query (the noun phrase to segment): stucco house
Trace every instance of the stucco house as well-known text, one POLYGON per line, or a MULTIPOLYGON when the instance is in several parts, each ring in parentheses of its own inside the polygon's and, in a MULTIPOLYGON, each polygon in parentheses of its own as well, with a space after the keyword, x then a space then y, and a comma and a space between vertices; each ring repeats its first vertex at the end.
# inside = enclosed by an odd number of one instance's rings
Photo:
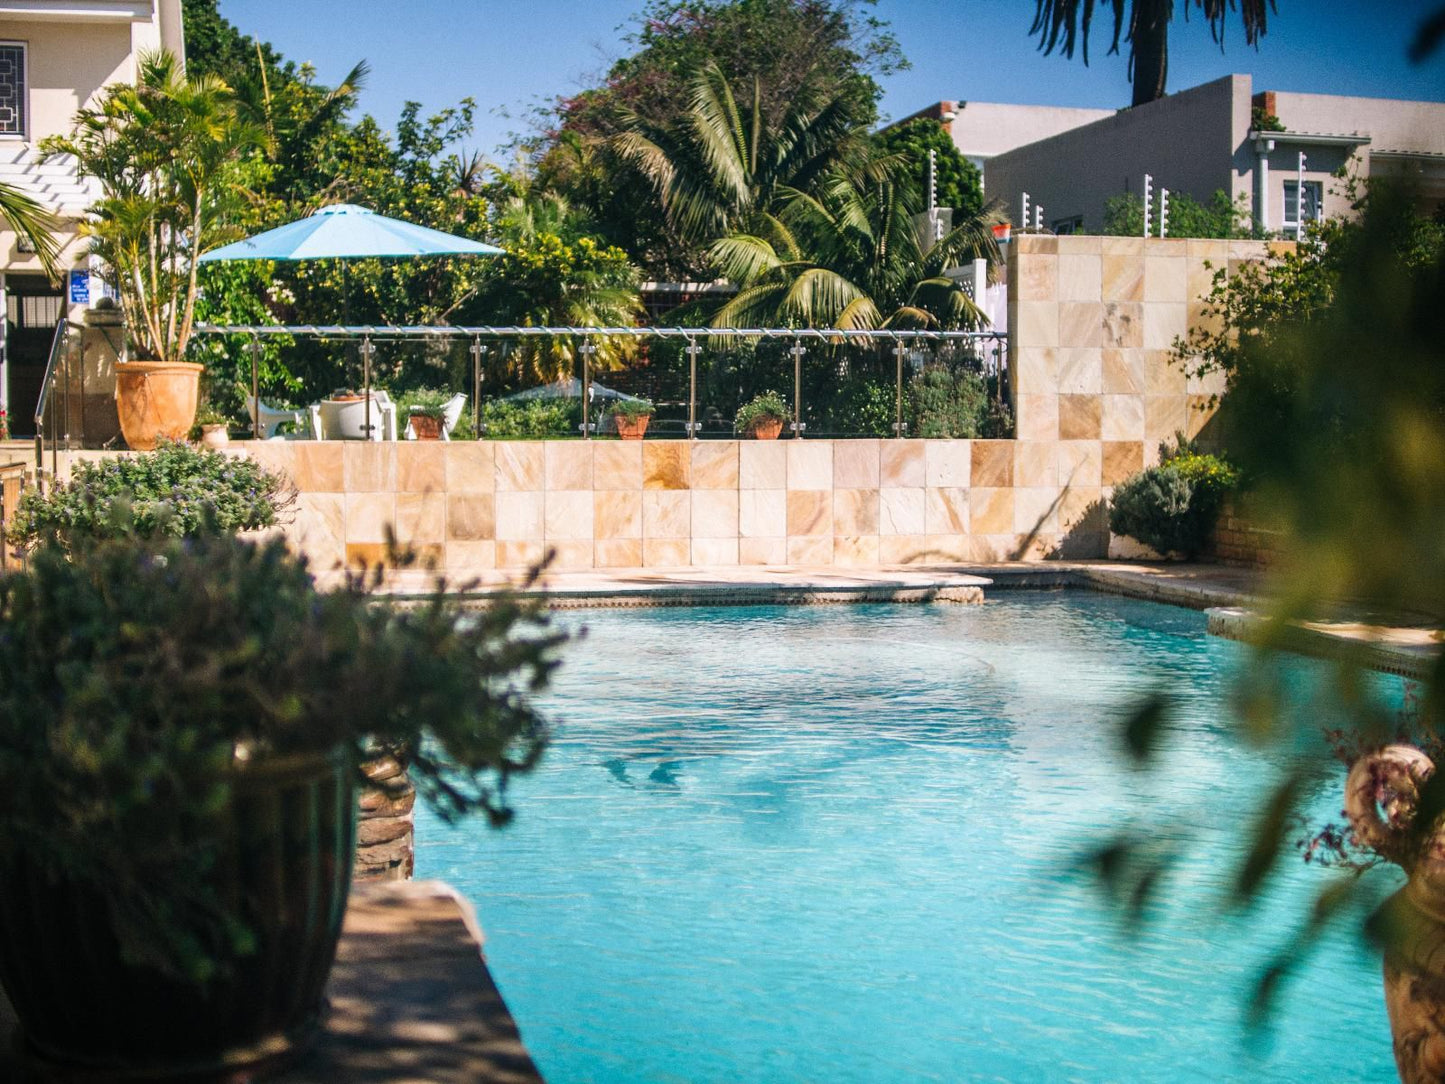
POLYGON ((1125 193, 1142 194, 1145 174, 1152 176, 1156 201, 1159 187, 1205 201, 1218 189, 1246 205, 1255 223, 1267 232, 1292 236, 1300 228, 1302 192, 1304 221, 1346 210, 1346 201, 1333 175, 1352 158, 1358 175, 1408 175, 1418 184, 1422 208, 1428 212, 1445 203, 1445 103, 1254 90, 1251 77, 1237 73, 1138 107, 1118 111, 1052 110, 1036 106, 986 107, 944 101, 920 113, 943 121, 962 153, 977 158, 987 139, 976 130, 980 121, 995 125, 999 149, 981 157, 986 193, 1003 199, 1017 222, 1034 226, 1036 208, 1043 207, 1042 225, 1058 233, 1100 231, 1107 199, 1125 193), (1276 117, 1282 131, 1257 129, 1255 115, 1276 117), (1030 197, 1029 222, 1023 223, 1022 194, 1030 197), (1051 125, 1055 129, 1030 140, 1032 132, 1051 125))
MULTIPOLYGON (((91 281, 85 244, 76 229, 95 193, 76 178, 72 164, 62 160, 39 165, 36 146, 45 136, 68 131, 76 110, 94 101, 105 85, 135 80, 137 57, 163 47, 184 56, 181 0, 0 0, 0 180, 21 188, 51 210, 57 221, 67 278, 58 284, 47 281, 34 254, 22 250, 14 233, 0 227, 0 297, 7 320, 0 346, 0 405, 7 408, 14 435, 28 434, 55 325, 62 314, 78 320, 90 299, 98 296, 99 282, 91 281)), ((103 381, 107 344, 99 341, 84 360, 92 379, 82 409, 105 408, 110 394, 103 381)))

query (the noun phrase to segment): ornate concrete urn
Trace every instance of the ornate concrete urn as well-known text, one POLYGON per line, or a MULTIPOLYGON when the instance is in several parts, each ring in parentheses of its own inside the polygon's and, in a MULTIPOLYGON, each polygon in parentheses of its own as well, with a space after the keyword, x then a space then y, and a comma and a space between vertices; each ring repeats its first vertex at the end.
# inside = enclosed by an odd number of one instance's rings
POLYGON ((1351 769, 1346 784, 1346 811, 1358 841, 1403 866, 1410 878, 1405 886, 1387 902, 1380 916, 1385 937, 1384 986, 1398 1072, 1404 1084, 1436 1084, 1445 1080, 1445 828, 1421 840, 1412 831, 1421 785, 1434 773, 1435 765, 1424 753, 1412 746, 1397 743, 1362 756, 1351 769))

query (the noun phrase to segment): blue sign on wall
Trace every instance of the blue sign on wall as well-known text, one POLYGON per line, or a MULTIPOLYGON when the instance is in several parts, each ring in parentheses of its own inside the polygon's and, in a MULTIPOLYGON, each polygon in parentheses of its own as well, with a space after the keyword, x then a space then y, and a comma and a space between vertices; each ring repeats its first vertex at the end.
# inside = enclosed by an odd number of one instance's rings
POLYGON ((72 269, 69 274, 69 300, 71 304, 87 304, 91 301, 90 278, 89 271, 84 269, 72 269))

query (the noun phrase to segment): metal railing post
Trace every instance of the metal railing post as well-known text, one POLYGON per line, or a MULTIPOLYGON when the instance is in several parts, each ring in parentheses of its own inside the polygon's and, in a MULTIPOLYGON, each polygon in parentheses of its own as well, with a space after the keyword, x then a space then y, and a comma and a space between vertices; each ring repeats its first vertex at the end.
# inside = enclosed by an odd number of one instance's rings
POLYGON ((794 418, 790 425, 794 438, 801 439, 803 430, 807 427, 802 420, 802 362, 806 352, 801 340, 797 338, 790 352, 794 359, 794 418))
POLYGON ((582 422, 581 426, 583 439, 590 439, 591 434, 590 415, 590 393, 591 389, 590 366, 590 359, 597 349, 596 345, 585 339, 579 350, 583 361, 581 393, 582 405, 582 422))
POLYGON ((896 388, 895 421, 893 426, 895 438, 902 438, 904 430, 903 415, 903 381, 904 359, 904 345, 902 340, 895 340, 896 382, 896 388))
POLYGON ((363 361, 364 394, 364 423, 363 430, 366 440, 371 440, 373 429, 371 419, 371 361, 373 352, 375 348, 369 334, 364 336, 360 349, 363 361))
POLYGON ((252 439, 257 440, 263 439, 260 423, 259 378, 259 360, 263 348, 259 336, 253 334, 246 348, 251 358, 252 439))
POLYGON ((690 377, 689 392, 688 419, 687 425, 689 440, 696 440, 699 427, 696 416, 697 394, 697 360, 700 349, 694 337, 688 337, 686 350, 689 356, 689 373, 690 377))
POLYGON ((480 392, 483 357, 487 352, 488 348, 482 345, 480 336, 474 336, 470 348, 473 364, 472 413, 474 437, 480 434, 480 392))

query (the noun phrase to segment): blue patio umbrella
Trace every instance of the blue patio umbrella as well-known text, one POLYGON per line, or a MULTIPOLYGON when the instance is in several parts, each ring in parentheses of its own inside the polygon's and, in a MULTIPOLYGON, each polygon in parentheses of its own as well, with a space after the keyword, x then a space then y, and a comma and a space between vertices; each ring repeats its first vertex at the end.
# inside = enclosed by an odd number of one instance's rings
MULTIPOLYGON (((327 206, 304 218, 207 252, 199 258, 200 263, 240 260, 297 261, 319 259, 340 259, 345 277, 346 262, 353 259, 388 258, 453 255, 499 255, 505 250, 488 244, 384 216, 366 208, 349 204, 327 206)), ((366 424, 369 432, 370 376, 369 356, 363 358, 367 411, 366 424)), ((253 353, 253 402, 258 401, 259 388, 253 353)), ((348 300, 343 277, 343 304, 348 300)))

